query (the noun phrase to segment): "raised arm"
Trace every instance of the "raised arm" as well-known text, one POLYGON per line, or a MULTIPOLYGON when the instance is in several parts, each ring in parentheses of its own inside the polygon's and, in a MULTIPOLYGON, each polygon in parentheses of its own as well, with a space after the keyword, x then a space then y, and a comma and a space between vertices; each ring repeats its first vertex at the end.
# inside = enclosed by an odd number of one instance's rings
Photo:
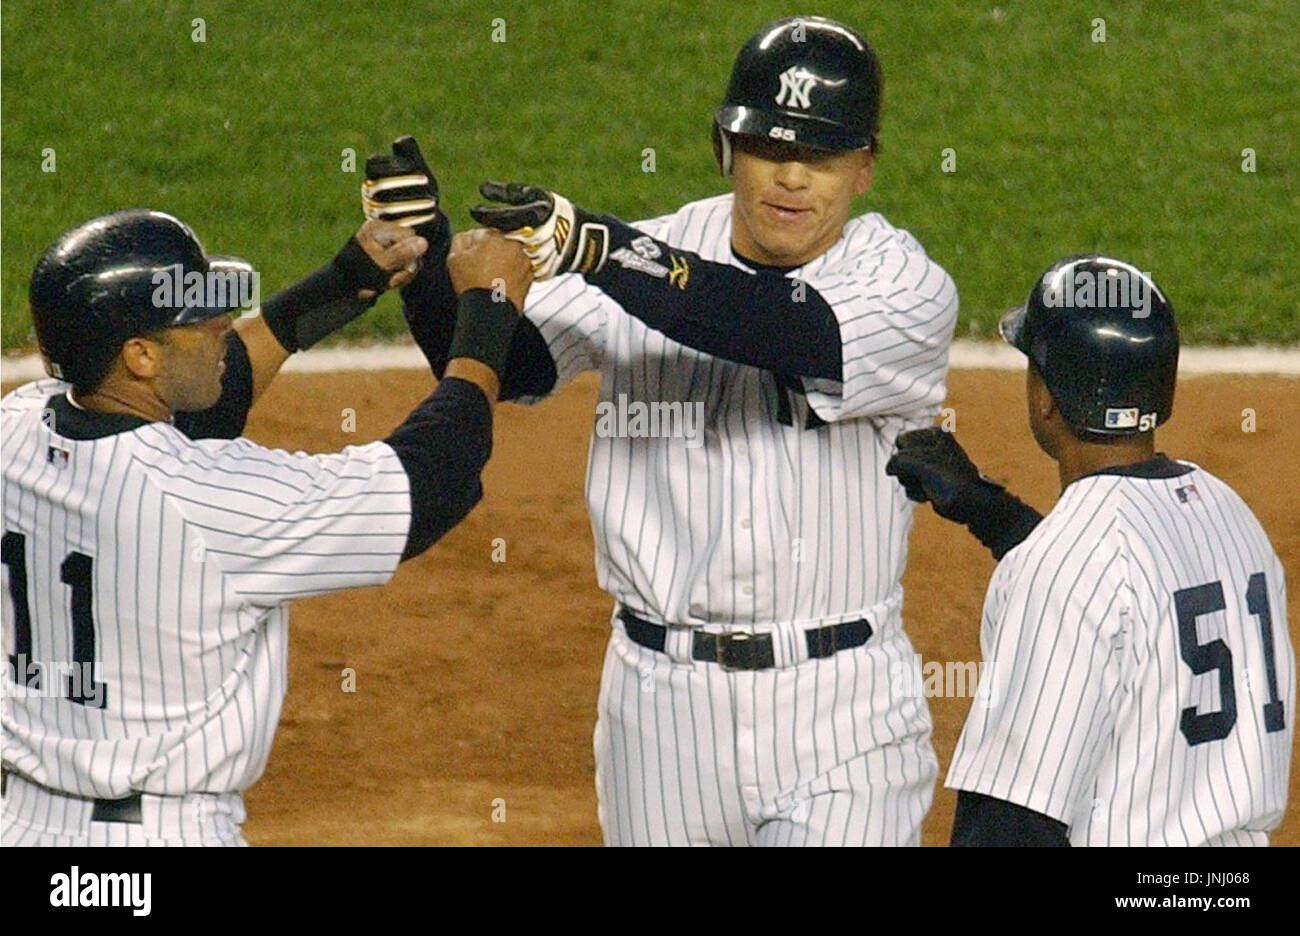
POLYGON ((500 393, 500 377, 532 275, 527 260, 518 246, 496 233, 479 230, 458 235, 451 244, 447 265, 457 298, 456 326, 449 347, 445 373, 436 390, 385 440, 397 455, 410 481, 411 523, 402 560, 418 555, 461 520, 482 496, 480 474, 490 454, 492 438, 492 408, 500 393))
POLYGON ((840 380, 842 376, 842 345, 839 325, 832 306, 809 284, 768 270, 755 273, 728 264, 711 262, 650 237, 610 215, 596 215, 539 186, 485 182, 480 190, 484 197, 502 204, 476 207, 470 213, 481 223, 507 232, 526 246, 539 279, 570 272, 579 273, 637 318, 679 343, 728 360, 794 376, 840 380))
POLYGON ((238 320, 227 340, 227 364, 222 395, 217 404, 208 410, 176 414, 175 425, 192 438, 232 438, 242 433, 249 410, 293 352, 306 349, 366 311, 384 289, 403 286, 413 278, 428 242, 401 225, 382 221, 367 221, 327 265, 267 299, 258 314, 238 320))
POLYGON ((387 581, 399 561, 417 556, 467 515, 483 495, 480 475, 492 448, 492 402, 498 389, 496 376, 532 273, 519 245, 479 232, 480 237, 454 245, 451 254, 459 294, 456 331, 446 377, 386 439, 320 456, 264 449, 245 439, 212 445, 213 457, 184 468, 161 463, 163 484, 189 486, 184 507, 202 527, 210 553, 219 557, 230 583, 251 605, 274 606, 296 598, 387 581), (266 485, 231 489, 230 471, 267 477, 266 485), (496 303, 485 285, 498 276, 506 283, 504 299, 496 303), (193 496, 205 483, 220 487, 221 496, 193 496))
POLYGON ((381 292, 410 283, 429 244, 424 238, 398 223, 368 219, 327 265, 270 297, 263 305, 260 317, 247 320, 240 337, 246 337, 253 379, 253 396, 256 400, 290 354, 308 348, 362 314, 375 303, 381 292))
MULTIPOLYGON (((424 238, 430 246, 418 272, 401 290, 403 312, 411 334, 437 376, 443 378, 449 359, 449 351, 457 320, 457 294, 448 270, 448 257, 453 238, 453 228, 447 215, 441 209, 438 182, 413 137, 405 136, 393 142, 392 153, 372 154, 366 162, 366 178, 362 185, 362 207, 368 218, 399 222, 424 238)), ((556 365, 538 328, 525 318, 516 327, 501 376, 500 399, 516 399, 522 396, 544 396, 554 387, 557 377, 556 365)))

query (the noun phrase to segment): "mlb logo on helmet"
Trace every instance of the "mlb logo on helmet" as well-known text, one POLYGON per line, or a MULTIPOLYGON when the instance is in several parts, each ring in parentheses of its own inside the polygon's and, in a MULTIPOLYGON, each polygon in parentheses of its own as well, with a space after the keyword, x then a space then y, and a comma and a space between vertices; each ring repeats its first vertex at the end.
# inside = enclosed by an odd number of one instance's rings
POLYGON ((1134 428, 1138 426, 1138 408, 1109 408, 1105 410, 1104 424, 1106 429, 1119 429, 1134 428))

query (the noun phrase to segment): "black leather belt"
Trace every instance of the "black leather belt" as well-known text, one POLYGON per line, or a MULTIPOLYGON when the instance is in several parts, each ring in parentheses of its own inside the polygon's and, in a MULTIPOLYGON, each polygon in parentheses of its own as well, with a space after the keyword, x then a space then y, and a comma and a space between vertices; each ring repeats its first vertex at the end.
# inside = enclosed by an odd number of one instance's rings
MULTIPOLYGON (((714 662, 729 670, 761 670, 776 666, 771 634, 722 634, 696 630, 693 634, 692 659, 703 662, 714 662)), ((809 658, 826 658, 841 650, 862 646, 871 638, 873 630, 865 618, 805 631, 809 658)), ((668 628, 641 619, 624 608, 618 614, 630 639, 637 644, 664 653, 668 628)))
POLYGON ((120 799, 95 799, 90 820, 98 822, 108 822, 142 824, 141 794, 135 793, 127 797, 120 799))

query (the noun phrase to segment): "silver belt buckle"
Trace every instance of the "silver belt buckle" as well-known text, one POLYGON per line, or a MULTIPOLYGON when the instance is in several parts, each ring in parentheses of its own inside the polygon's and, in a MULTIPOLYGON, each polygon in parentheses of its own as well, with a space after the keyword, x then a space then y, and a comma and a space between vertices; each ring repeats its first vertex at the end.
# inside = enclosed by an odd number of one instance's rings
POLYGON ((743 667, 728 665, 726 650, 732 642, 742 643, 751 639, 753 635, 743 632, 733 634, 725 633, 717 635, 716 652, 716 662, 725 672, 733 672, 748 671, 743 667))

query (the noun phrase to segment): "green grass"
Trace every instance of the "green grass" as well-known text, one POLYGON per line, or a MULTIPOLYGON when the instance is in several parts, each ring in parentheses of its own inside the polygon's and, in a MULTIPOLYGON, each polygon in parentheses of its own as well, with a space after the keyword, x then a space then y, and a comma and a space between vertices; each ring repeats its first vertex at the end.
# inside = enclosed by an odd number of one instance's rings
MULTIPOLYGON (((359 221, 359 173, 341 172, 341 150, 354 148, 358 163, 405 131, 417 135, 439 174, 446 206, 458 227, 466 227, 478 180, 491 176, 542 182, 589 206, 634 220, 725 189, 713 166, 708 130, 736 49, 758 25, 792 10, 778 3, 717 4, 489 0, 391 4, 356 2, 64 2, 12 0, 3 4, 0 326, 5 349, 31 346, 25 287, 36 256, 59 232, 95 214, 131 206, 165 207, 191 222, 210 250, 243 254, 263 272, 263 291, 279 288, 328 259, 359 221), (190 41, 194 16, 206 19, 206 43, 190 41), (656 173, 640 171, 644 147, 656 149, 656 173), (506 20, 506 43, 489 41, 495 17, 506 20), (45 147, 56 151, 57 172, 40 171, 45 147)), ((1294 0, 1004 3, 871 1, 822 3, 818 10, 864 30, 882 56, 886 82, 882 152, 874 190, 859 204, 910 230, 954 276, 962 296, 961 334, 990 335, 999 311, 1021 299, 1036 275, 1060 254, 1103 248, 1152 271, 1173 299, 1189 342, 1300 342, 1297 155, 1300 7, 1294 0), (1106 18, 1107 43, 1089 41, 1094 17, 1106 18), (1240 171, 1245 147, 1257 151, 1257 172, 1240 171), (956 150, 957 172, 941 172, 941 152, 956 150)), ((344 334, 354 339, 403 331, 396 301, 388 299, 344 334)))

